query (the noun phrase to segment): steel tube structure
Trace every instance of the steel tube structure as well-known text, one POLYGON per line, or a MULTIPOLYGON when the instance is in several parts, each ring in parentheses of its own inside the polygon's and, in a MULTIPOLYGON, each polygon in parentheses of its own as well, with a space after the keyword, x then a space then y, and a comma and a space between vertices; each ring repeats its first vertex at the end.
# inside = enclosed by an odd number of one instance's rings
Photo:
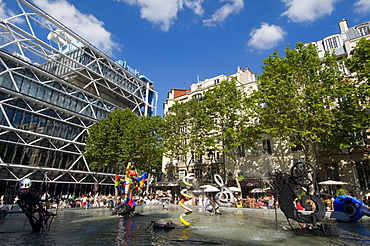
POLYGON ((112 169, 106 168, 97 173, 91 171, 84 157, 85 138, 88 134, 88 129, 115 109, 123 109, 128 108, 140 116, 152 115, 156 112, 157 94, 150 80, 124 64, 114 61, 110 57, 48 14, 26 0, 17 0, 19 9, 14 11, 15 15, 0 21, 0 189, 8 190, 20 179, 27 177, 36 182, 41 182, 46 171, 50 183, 69 184, 58 188, 62 194, 90 191, 92 185, 113 186, 114 173, 112 169), (65 187, 72 187, 71 184, 86 185, 90 187, 73 187, 73 191, 65 187))

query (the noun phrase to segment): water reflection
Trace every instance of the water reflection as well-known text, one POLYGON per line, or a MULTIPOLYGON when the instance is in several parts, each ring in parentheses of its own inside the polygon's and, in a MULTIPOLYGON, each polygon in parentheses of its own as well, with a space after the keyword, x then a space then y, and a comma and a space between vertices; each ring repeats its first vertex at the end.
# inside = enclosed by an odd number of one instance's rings
POLYGON ((223 215, 206 214, 203 209, 195 207, 194 211, 189 220, 192 225, 188 228, 168 230, 149 228, 145 230, 153 220, 161 219, 170 220, 180 225, 179 216, 182 210, 176 206, 170 206, 168 210, 163 210, 161 206, 150 205, 141 207, 142 211, 134 217, 126 218, 115 216, 111 216, 111 212, 107 209, 97 209, 65 210, 59 211, 48 233, 34 233, 27 221, 23 227, 26 217, 22 214, 8 214, 5 219, 0 220, 0 245, 56 245, 60 246, 69 245, 151 245, 250 245, 271 245, 275 246, 282 245, 286 246, 293 245, 370 245, 370 217, 365 217, 358 223, 339 224, 340 232, 340 237, 325 237, 312 234, 295 233, 282 229, 290 227, 281 211, 277 213, 277 223, 274 210, 229 208, 222 210, 223 215))

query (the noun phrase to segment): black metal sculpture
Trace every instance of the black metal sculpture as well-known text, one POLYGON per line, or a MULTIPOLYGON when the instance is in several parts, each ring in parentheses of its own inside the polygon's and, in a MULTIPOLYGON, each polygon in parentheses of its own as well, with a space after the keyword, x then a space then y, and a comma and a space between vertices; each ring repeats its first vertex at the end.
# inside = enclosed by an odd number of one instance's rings
POLYGON ((112 209, 112 215, 117 215, 124 216, 126 215, 131 216, 135 210, 135 208, 130 206, 128 203, 121 203, 112 209))
POLYGON ((154 220, 156 221, 151 221, 151 222, 147 228, 145 229, 146 231, 149 227, 153 226, 154 229, 162 229, 166 230, 173 229, 183 229, 188 227, 189 226, 180 225, 180 226, 170 220, 154 220))
POLYGON ((43 231, 48 231, 53 218, 56 215, 53 213, 48 211, 46 205, 46 201, 41 200, 40 196, 45 188, 45 183, 43 183, 39 194, 36 192, 30 190, 32 183, 30 179, 26 178, 19 181, 18 201, 16 202, 25 214, 34 232, 38 232, 43 231))
POLYGON ((272 187, 278 199, 281 210, 286 217, 291 227, 292 227, 288 219, 292 219, 300 223, 304 223, 306 228, 312 228, 312 226, 318 226, 317 223, 323 220, 326 212, 326 208, 324 204, 316 194, 315 190, 316 172, 310 164, 303 162, 296 162, 291 169, 291 174, 284 173, 276 169, 272 175, 273 182, 272 187), (299 204, 307 211, 313 211, 310 213, 303 213, 297 209, 297 204, 299 204))

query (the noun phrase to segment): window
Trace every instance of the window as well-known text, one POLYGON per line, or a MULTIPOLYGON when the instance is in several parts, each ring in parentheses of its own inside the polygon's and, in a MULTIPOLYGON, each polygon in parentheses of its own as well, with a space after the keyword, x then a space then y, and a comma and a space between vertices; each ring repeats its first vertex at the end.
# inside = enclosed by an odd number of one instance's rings
POLYGON ((245 157, 245 150, 244 146, 240 145, 242 146, 238 146, 238 157, 245 157))
POLYGON ((363 36, 370 34, 369 27, 367 26, 363 26, 356 29, 358 30, 360 35, 363 36))
POLYGON ((195 162, 196 160, 196 158, 194 152, 191 152, 191 162, 195 162))
POLYGON ((365 161, 356 162, 355 164, 357 169, 358 175, 358 179, 360 183, 360 186, 362 190, 366 190, 370 188, 370 169, 369 160, 363 160, 365 161))
POLYGON ((268 154, 272 154, 271 148, 271 144, 270 140, 263 140, 262 143, 263 153, 268 154))
POLYGON ((202 180, 202 171, 199 169, 194 169, 193 171, 195 175, 195 176, 198 180, 202 180))
POLYGON ((216 151, 215 156, 217 162, 221 162, 221 156, 219 152, 217 152, 216 151))
POLYGON ((215 160, 215 153, 213 151, 209 151, 207 155, 208 159, 212 162, 216 161, 215 160))
POLYGON ((14 117, 12 121, 13 127, 17 128, 20 127, 21 121, 23 117, 21 116, 23 116, 23 112, 19 110, 15 110, 15 112, 14 117))
POLYGON ((172 171, 169 171, 167 174, 168 180, 173 180, 174 179, 174 175, 172 171))
POLYGON ((185 176, 186 172, 184 171, 180 171, 178 172, 179 178, 179 180, 182 180, 185 176))
POLYGON ((200 101, 204 100, 202 98, 202 94, 197 94, 192 97, 199 101, 200 101))
POLYGON ((212 168, 212 169, 208 171, 208 179, 212 181, 213 183, 214 181, 214 176, 215 174, 219 174, 219 173, 218 169, 214 168, 212 168))
POLYGON ((291 150, 293 152, 301 151, 303 149, 301 145, 299 144, 297 144, 294 148, 292 145, 291 150))
POLYGON ((335 37, 329 38, 324 40, 324 45, 326 50, 328 50, 335 49, 339 47, 338 37, 336 35, 335 37))
POLYGON ((335 163, 333 164, 326 164, 326 169, 327 179, 330 180, 339 180, 339 169, 337 164, 335 163))

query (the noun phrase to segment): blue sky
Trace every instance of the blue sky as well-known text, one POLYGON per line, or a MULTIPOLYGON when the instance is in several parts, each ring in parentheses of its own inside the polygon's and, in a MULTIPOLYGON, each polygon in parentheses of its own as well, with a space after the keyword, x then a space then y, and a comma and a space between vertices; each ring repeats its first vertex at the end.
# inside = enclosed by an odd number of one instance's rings
MULTIPOLYGON (((111 56, 114 60, 125 59, 131 67, 135 68, 152 80, 159 95, 157 114, 163 114, 162 108, 168 92, 171 88, 189 88, 193 82, 222 74, 228 75, 236 72, 238 65, 242 68, 248 67, 258 75, 262 72, 263 59, 277 50, 281 56, 287 44, 294 48, 297 41, 305 42, 316 41, 332 34, 339 33, 338 21, 346 18, 350 27, 370 20, 370 0, 103 0, 32 0, 30 1, 63 23, 78 34, 111 56)), ((3 0, 0 11, 0 19, 9 16, 15 4, 15 0, 3 0)))

